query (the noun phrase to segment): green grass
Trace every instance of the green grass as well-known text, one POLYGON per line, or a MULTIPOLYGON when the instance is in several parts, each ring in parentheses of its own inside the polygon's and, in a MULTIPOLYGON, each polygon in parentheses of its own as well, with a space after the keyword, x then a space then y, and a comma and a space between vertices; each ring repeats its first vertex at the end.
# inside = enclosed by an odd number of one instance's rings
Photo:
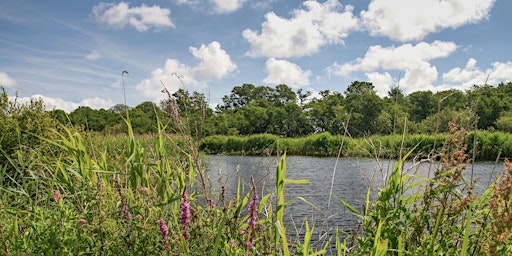
MULTIPOLYGON (((471 158, 473 133, 468 134, 454 126, 453 133, 435 137, 422 135, 387 137, 372 137, 365 140, 346 138, 341 154, 350 155, 365 151, 367 156, 386 157, 388 150, 399 157, 375 200, 370 200, 370 188, 363 211, 358 211, 339 197, 339 201, 360 218, 360 224, 343 239, 338 231, 315 248, 311 243, 311 237, 316 229, 303 219, 306 229, 303 239, 294 238, 290 228, 284 225, 286 206, 286 184, 300 184, 307 186, 307 180, 291 180, 286 177, 286 154, 293 152, 298 154, 331 155, 338 152, 342 137, 324 133, 297 139, 281 138, 271 135, 262 135, 247 137, 211 137, 204 140, 202 146, 207 152, 217 147, 234 152, 248 154, 263 154, 262 148, 273 154, 284 152, 276 169, 276 188, 267 195, 258 195, 256 185, 245 187, 240 182, 234 198, 226 198, 225 193, 216 194, 202 182, 204 169, 197 163, 198 152, 193 152, 194 139, 185 135, 169 135, 161 132, 154 136, 137 137, 130 133, 126 136, 106 137, 61 127, 50 138, 39 136, 38 148, 23 147, 13 154, 4 155, 8 161, 0 170, 0 252, 4 255, 271 255, 321 255, 326 253, 330 240, 336 243, 336 255, 504 255, 512 253, 512 196, 512 164, 505 160, 505 169, 481 196, 473 193, 473 181, 464 179, 465 165, 471 158), (438 146, 438 158, 442 163, 432 177, 420 177, 403 169, 405 160, 430 148, 434 140, 438 146), (48 151, 38 151, 39 145, 45 145, 48 151)), ((507 134, 478 132, 478 155, 490 142, 499 145, 488 148, 510 155, 504 145, 510 141, 507 134)))
MULTIPOLYGON (((439 152, 443 147, 447 134, 430 135, 420 134, 407 134, 404 141, 401 135, 376 135, 365 138, 354 138, 330 134, 325 132, 300 138, 283 138, 267 134, 247 136, 210 136, 203 139, 200 145, 201 150, 207 154, 257 155, 277 155, 285 151, 290 155, 327 156, 337 157, 340 145, 345 141, 340 156, 351 157, 367 157, 390 158, 398 159, 401 154, 412 148, 411 157, 426 157, 432 152, 439 152)), ((468 145, 465 152, 472 154, 474 145, 473 141, 476 137, 475 159, 483 161, 493 161, 501 155, 508 156, 512 155, 512 134, 503 132, 476 131, 466 133, 465 138, 468 145)))

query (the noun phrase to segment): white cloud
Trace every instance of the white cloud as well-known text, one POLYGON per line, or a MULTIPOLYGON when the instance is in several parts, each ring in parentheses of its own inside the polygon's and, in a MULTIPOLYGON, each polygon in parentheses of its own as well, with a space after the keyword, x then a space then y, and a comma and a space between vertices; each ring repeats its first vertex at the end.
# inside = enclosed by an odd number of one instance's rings
POLYGON ((387 0, 372 0, 367 11, 362 11, 360 15, 363 23, 373 36, 385 36, 395 40, 401 41, 420 40, 430 33, 434 33, 446 28, 450 28, 454 29, 466 24, 475 23, 487 18, 495 0, 395 0, 391 1, 387 0))
POLYGON ((156 5, 151 6, 147 6, 144 4, 138 7, 130 7, 129 3, 121 2, 117 4, 102 2, 93 7, 91 15, 95 21, 109 27, 117 29, 122 29, 128 26, 132 26, 138 31, 142 32, 151 29, 157 30, 169 27, 175 27, 170 18, 169 19, 170 10, 166 8, 162 8, 156 5))
POLYGON ((327 69, 330 73, 342 76, 347 76, 351 73, 360 71, 367 72, 374 72, 378 70, 396 70, 405 71, 404 77, 401 80, 401 85, 406 92, 418 90, 428 90, 432 89, 432 82, 437 80, 438 73, 436 67, 432 66, 429 61, 434 59, 446 57, 455 51, 457 47, 455 43, 451 42, 435 41, 431 43, 422 42, 415 45, 409 44, 404 44, 398 47, 389 47, 385 48, 379 45, 370 47, 363 58, 358 58, 354 61, 340 65, 337 62, 327 69))
POLYGON ((1 86, 5 88, 13 88, 17 86, 18 84, 18 82, 7 74, 8 73, 2 72, 0 72, 0 86, 1 86))
POLYGON ((86 60, 90 60, 93 61, 98 59, 102 57, 102 55, 96 50, 91 51, 89 54, 88 53, 85 57, 86 60))
POLYGON ((284 60, 278 60, 274 58, 271 58, 267 60, 265 67, 269 75, 262 81, 268 83, 281 84, 285 84, 293 88, 298 88, 302 86, 309 85, 309 76, 311 75, 311 71, 303 71, 300 66, 294 63, 284 60))
POLYGON ((189 51, 195 58, 200 60, 199 64, 193 67, 188 66, 175 59, 167 59, 163 67, 154 70, 150 78, 145 79, 135 87, 144 96, 156 100, 162 99, 166 96, 160 92, 163 90, 162 81, 168 90, 173 93, 183 86, 199 88, 205 87, 210 80, 219 79, 236 70, 237 68, 236 64, 232 62, 230 57, 221 47, 220 43, 215 41, 207 45, 202 45, 198 48, 190 47, 189 51), (179 79, 172 73, 180 76, 179 79))
POLYGON ((210 12, 216 14, 226 14, 234 12, 243 7, 243 6, 247 0, 175 0, 174 2, 179 5, 186 5, 198 11, 205 11, 210 12))
POLYGON ((214 41, 207 46, 203 44, 198 50, 198 48, 190 47, 189 50, 193 56, 200 60, 200 63, 192 69, 192 74, 195 79, 202 81, 207 81, 213 79, 219 79, 228 73, 233 71, 238 67, 231 60, 230 56, 221 47, 220 42, 214 41))
POLYGON ((241 0, 211 0, 213 6, 213 10, 217 13, 230 13, 235 11, 241 8, 243 5, 245 1, 241 0))
MULTIPOLYGON (((42 99, 46 110, 50 110, 59 109, 63 110, 68 113, 72 112, 72 111, 81 106, 87 106, 93 109, 108 109, 115 105, 111 99, 105 99, 97 97, 81 100, 83 101, 77 102, 67 101, 63 99, 45 96, 40 94, 37 94, 30 97, 18 97, 17 100, 18 102, 23 104, 28 103, 33 99, 42 99)), ((12 96, 11 99, 14 99, 14 96, 12 96)))
POLYGON ((324 3, 320 3, 316 1, 305 1, 303 4, 307 10, 299 9, 294 10, 292 18, 288 19, 280 17, 272 12, 265 14, 266 20, 261 26, 261 33, 248 29, 244 30, 242 35, 251 45, 248 55, 254 57, 294 57, 307 56, 315 53, 323 46, 329 44, 343 44, 343 38, 348 37, 348 33, 358 27, 358 20, 352 14, 353 6, 346 6, 342 11, 342 5, 336 0, 329 0, 324 3))
POLYGON ((388 93, 393 86, 394 81, 393 80, 391 76, 388 72, 381 73, 377 72, 370 72, 365 74, 370 82, 374 85, 375 89, 375 90, 380 97, 384 97, 388 95, 388 93))
POLYGON ((464 68, 454 68, 442 75, 444 84, 437 87, 436 90, 443 90, 453 88, 463 90, 471 89, 475 85, 482 85, 486 83, 495 85, 501 82, 508 82, 512 80, 512 61, 504 62, 495 62, 491 64, 491 67, 486 70, 482 70, 476 65, 477 61, 471 57, 464 68))

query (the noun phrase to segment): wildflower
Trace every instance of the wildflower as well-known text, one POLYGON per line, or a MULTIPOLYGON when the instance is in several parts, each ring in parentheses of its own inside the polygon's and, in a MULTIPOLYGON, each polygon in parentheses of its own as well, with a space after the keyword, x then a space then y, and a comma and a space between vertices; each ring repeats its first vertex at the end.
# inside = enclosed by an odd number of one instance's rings
POLYGON ((58 201, 62 199, 62 195, 60 193, 59 189, 56 189, 53 194, 52 196, 52 200, 53 199, 57 201, 58 201))
POLYGON ((84 219, 79 219, 78 221, 77 219, 77 223, 76 221, 77 225, 78 225, 82 227, 85 227, 87 225, 88 221, 84 219))
POLYGON ((188 202, 188 195, 185 193, 182 194, 183 200, 181 203, 181 212, 180 216, 181 220, 181 224, 183 225, 183 236, 187 241, 190 235, 189 232, 189 228, 188 224, 190 223, 190 206, 188 202))
POLYGON ((258 200, 259 198, 257 193, 255 192, 253 197, 250 203, 249 204, 249 210, 248 208, 249 214, 249 218, 247 222, 248 224, 247 232, 248 234, 248 239, 246 243, 247 247, 251 249, 254 249, 254 244, 255 240, 254 236, 254 232, 256 228, 258 213, 257 214, 258 206, 257 208, 258 200))
MULTIPOLYGON (((127 236, 128 240, 131 236, 131 223, 130 218, 131 220, 131 214, 128 207, 126 200, 121 190, 121 187, 118 180, 112 179, 112 180, 116 185, 116 189, 118 193, 121 200, 121 210, 123 214, 123 218, 125 221, 127 232, 127 236)), ((128 241, 126 246, 131 247, 130 241, 129 243, 128 241)))
POLYGON ((236 243, 233 239, 230 243, 231 248, 232 247, 235 247, 236 245, 236 243))
POLYGON ((256 227, 257 219, 258 215, 257 212, 258 208, 257 206, 258 198, 259 200, 258 194, 255 193, 253 198, 249 204, 249 217, 250 217, 248 221, 249 226, 253 231, 256 227))
POLYGON ((144 194, 149 194, 150 193, 150 189, 147 187, 142 187, 138 189, 140 190, 139 191, 143 193, 144 194))
POLYGON ((169 249, 169 245, 170 237, 168 236, 169 232, 169 230, 166 224, 164 219, 160 219, 158 222, 160 230, 161 239, 163 244, 165 245, 166 249, 169 249))

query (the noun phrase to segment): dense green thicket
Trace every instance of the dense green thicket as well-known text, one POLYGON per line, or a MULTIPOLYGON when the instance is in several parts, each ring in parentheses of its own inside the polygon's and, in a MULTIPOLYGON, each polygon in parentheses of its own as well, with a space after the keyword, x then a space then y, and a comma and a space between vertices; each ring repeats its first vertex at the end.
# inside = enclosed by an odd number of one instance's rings
MULTIPOLYGON (((315 133, 328 132, 335 135, 348 133, 353 137, 401 133, 406 127, 409 134, 430 134, 449 131, 448 122, 455 118, 459 119, 459 123, 468 130, 482 130, 512 132, 512 87, 512 82, 502 83, 496 86, 487 85, 475 86, 469 91, 447 90, 434 93, 430 91, 418 91, 406 95, 398 88, 392 88, 386 97, 380 98, 377 94, 372 83, 356 81, 351 83, 343 93, 327 90, 319 92, 319 96, 311 99, 311 92, 295 91, 283 84, 274 87, 245 84, 233 88, 230 94, 223 97, 223 103, 218 105, 215 110, 208 107, 208 102, 203 94, 196 92, 191 93, 182 89, 170 95, 177 103, 176 113, 192 127, 201 127, 190 131, 198 135, 236 135, 271 134, 283 137, 302 137, 315 133)), ((159 106, 151 102, 145 102, 133 108, 119 104, 108 110, 94 110, 87 107, 80 107, 69 114, 69 121, 75 125, 80 125, 89 130, 111 133, 126 133, 126 126, 122 118, 126 113, 127 108, 135 132, 140 134, 157 132, 157 119, 167 126, 167 131, 172 132, 176 130, 169 118, 170 110, 167 101, 162 101, 159 106)), ((61 110, 54 110, 51 115, 64 123, 69 122, 61 110)))

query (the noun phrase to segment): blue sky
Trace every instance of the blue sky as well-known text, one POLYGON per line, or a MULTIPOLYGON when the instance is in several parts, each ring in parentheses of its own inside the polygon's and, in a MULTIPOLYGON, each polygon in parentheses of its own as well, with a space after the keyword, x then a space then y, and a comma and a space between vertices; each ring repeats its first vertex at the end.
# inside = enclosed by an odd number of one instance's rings
POLYGON ((124 77, 128 105, 133 107, 145 101, 157 102, 164 97, 162 82, 171 92, 181 88, 202 92, 208 97, 212 106, 221 103, 222 96, 228 95, 233 87, 244 83, 271 86, 284 83, 293 88, 311 91, 315 94, 323 90, 344 92, 348 84, 356 80, 373 82, 379 95, 385 96, 389 89, 398 85, 407 93, 422 90, 468 89, 475 84, 508 82, 512 80, 512 36, 510 16, 512 0, 348 0, 302 1, 268 0, 259 1, 239 0, 182 0, 124 1, 38 0, 0 0, 0 83, 11 96, 17 91, 20 99, 25 101, 35 97, 43 98, 48 109, 56 108, 71 111, 77 107, 108 108, 119 103, 124 103, 122 70, 130 73, 124 77))

